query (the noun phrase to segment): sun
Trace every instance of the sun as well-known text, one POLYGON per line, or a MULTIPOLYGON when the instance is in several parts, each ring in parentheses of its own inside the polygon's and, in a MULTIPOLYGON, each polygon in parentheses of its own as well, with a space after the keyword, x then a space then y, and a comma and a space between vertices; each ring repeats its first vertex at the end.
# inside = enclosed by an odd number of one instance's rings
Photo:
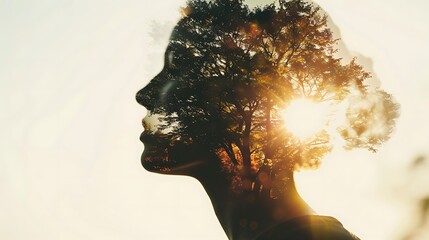
POLYGON ((327 128, 327 124, 329 119, 330 111, 329 105, 325 103, 313 101, 309 99, 303 98, 299 98, 292 101, 287 108, 284 109, 280 114, 284 121, 285 128, 295 136, 300 139, 308 138, 327 128))

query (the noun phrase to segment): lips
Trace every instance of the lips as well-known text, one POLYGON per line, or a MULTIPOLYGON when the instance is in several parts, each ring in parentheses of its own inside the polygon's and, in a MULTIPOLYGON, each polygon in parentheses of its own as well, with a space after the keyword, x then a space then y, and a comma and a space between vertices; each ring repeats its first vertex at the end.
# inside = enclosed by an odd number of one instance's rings
POLYGON ((150 131, 145 131, 140 134, 140 139, 144 144, 144 151, 141 157, 141 162, 144 168, 149 171, 154 172, 162 173, 166 173, 170 172, 171 168, 174 167, 174 163, 169 160, 167 148, 168 146, 168 142, 162 135, 156 134, 150 131))
POLYGON ((142 132, 140 136, 140 141, 144 143, 150 144, 152 143, 156 143, 158 139, 160 138, 156 136, 153 132, 149 131, 146 131, 146 130, 142 132))
POLYGON ((142 119, 142 123, 144 130, 141 134, 140 137, 140 141, 144 143, 146 143, 153 142, 155 135, 154 133, 156 132, 156 127, 154 127, 154 120, 150 118, 151 114, 149 112, 148 115, 144 118, 142 119))

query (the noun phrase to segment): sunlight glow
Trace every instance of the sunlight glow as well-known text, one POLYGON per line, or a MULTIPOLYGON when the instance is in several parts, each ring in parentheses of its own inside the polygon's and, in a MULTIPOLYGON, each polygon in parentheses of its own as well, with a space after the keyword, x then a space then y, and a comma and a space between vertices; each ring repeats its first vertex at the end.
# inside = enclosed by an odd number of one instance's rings
POLYGON ((300 99, 293 100, 290 104, 285 110, 281 112, 281 116, 285 123, 285 128, 298 138, 302 139, 310 137, 319 132, 327 128, 328 118, 330 114, 330 110, 329 105, 325 103, 317 102, 304 98, 298 98, 300 99))

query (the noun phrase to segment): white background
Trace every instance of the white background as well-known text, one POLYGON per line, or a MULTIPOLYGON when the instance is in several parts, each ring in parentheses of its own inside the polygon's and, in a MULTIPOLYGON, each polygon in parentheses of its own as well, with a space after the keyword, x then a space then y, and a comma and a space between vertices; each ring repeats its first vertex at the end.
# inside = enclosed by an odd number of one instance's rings
MULTIPOLYGON (((115 1, 13 0, 0 0, 0 239, 8 240, 91 239, 143 239, 147 240, 192 239, 222 240, 227 239, 215 217, 208 198, 197 182, 189 178, 156 175, 144 171, 140 164, 140 157, 143 147, 138 139, 145 110, 135 102, 134 96, 162 67, 163 53, 170 29, 179 16, 179 7, 184 2, 169 0, 146 1, 130 0, 115 1)), ((303 196, 320 214, 333 215, 364 240, 399 239, 417 226, 417 200, 429 194, 429 163, 416 170, 410 167, 412 161, 420 155, 428 153, 429 89, 427 59, 429 52, 428 3, 424 1, 319 0, 318 2, 332 18, 349 50, 372 60, 374 70, 382 84, 382 88, 393 94, 401 106, 401 116, 392 139, 376 154, 360 151, 335 150, 325 161, 319 170, 298 173, 298 186, 303 196)), ((415 231, 417 240, 429 239, 428 232, 415 231)))

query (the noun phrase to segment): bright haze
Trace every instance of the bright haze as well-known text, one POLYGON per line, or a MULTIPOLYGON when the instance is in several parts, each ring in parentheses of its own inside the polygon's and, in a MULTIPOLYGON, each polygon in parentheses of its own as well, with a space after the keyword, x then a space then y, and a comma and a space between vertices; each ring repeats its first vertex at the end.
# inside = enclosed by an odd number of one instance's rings
MULTIPOLYGON (((144 171, 140 163, 141 144, 137 138, 143 129, 140 122, 146 113, 134 100, 135 93, 161 69, 170 31, 180 16, 179 7, 184 1, 169 0, 147 1, 128 0, 114 1, 15 0, 0 2, 0 90, 1 96, 0 181, 1 239, 25 240, 30 239, 139 239, 218 240, 226 238, 215 216, 208 198, 199 184, 190 178, 158 176, 144 171), (165 225, 170 227, 168 231, 161 231, 165 225)), ((418 222, 424 213, 419 206, 429 195, 428 162, 429 111, 429 88, 427 63, 429 35, 427 10, 429 3, 424 1, 318 0, 318 4, 328 13, 348 52, 370 66, 385 90, 392 94, 401 105, 401 115, 391 139, 375 153, 362 150, 347 151, 336 147, 316 171, 301 171, 297 177, 298 186, 301 194, 319 214, 336 216, 346 227, 363 239, 372 240, 399 240, 408 235, 413 240, 429 240, 427 227, 418 222)), ((252 5, 270 3, 265 1, 248 1, 252 5)))

